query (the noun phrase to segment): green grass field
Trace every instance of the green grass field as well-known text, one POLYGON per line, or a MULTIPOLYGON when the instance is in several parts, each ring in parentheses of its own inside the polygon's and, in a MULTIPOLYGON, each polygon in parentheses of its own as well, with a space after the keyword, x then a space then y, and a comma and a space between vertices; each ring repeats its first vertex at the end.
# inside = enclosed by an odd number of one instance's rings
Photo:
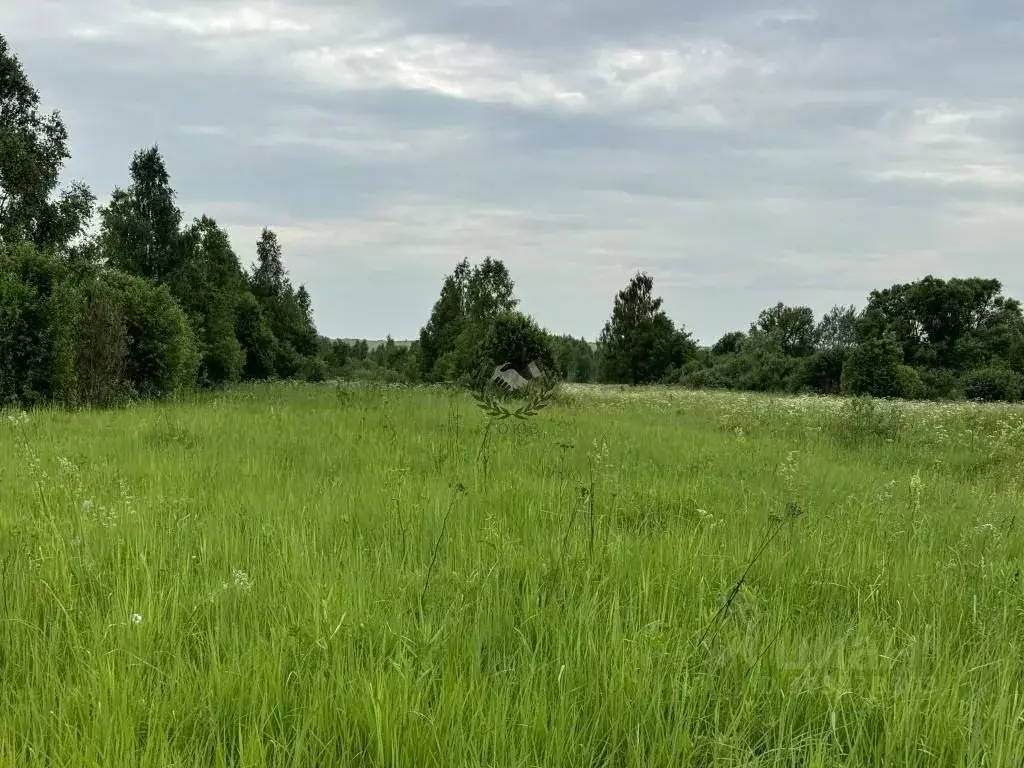
POLYGON ((466 394, 428 390, 275 385, 109 412, 11 414, 0 427, 0 766, 176 766, 1019 766, 1024 756, 1024 587, 1021 583, 1024 410, 964 405, 861 405, 842 401, 575 387, 528 423, 500 423, 483 439, 486 419, 466 394))

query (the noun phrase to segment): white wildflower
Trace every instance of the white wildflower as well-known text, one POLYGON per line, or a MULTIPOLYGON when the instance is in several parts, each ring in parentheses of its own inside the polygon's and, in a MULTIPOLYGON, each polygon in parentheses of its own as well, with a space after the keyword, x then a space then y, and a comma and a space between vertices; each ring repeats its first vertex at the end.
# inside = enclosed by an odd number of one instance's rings
POLYGON ((234 589, 240 592, 250 592, 252 584, 249 576, 244 570, 235 569, 232 573, 232 578, 231 582, 222 582, 221 588, 224 590, 234 589))
POLYGON ((130 620, 132 624, 137 625, 143 621, 143 617, 140 614, 134 613, 130 615, 130 620))

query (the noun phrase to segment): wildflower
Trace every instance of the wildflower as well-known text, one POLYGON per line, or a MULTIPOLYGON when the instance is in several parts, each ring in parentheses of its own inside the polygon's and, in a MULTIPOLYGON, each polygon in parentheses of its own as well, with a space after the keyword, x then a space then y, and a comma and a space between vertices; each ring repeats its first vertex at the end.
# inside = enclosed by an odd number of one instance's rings
POLYGON ((241 592, 249 592, 251 589, 251 582, 250 578, 246 572, 238 569, 232 571, 232 581, 230 584, 226 582, 221 585, 225 589, 234 588, 241 592))
POLYGON ((132 624, 137 625, 141 624, 143 618, 140 614, 134 613, 130 615, 130 620, 132 624))

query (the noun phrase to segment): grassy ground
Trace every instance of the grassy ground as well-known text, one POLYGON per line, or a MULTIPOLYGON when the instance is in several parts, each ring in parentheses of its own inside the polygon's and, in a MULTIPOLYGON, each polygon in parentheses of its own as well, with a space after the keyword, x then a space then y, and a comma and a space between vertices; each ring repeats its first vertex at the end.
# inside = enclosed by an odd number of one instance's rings
POLYGON ((1024 755, 1024 586, 1020 582, 1024 410, 969 406, 859 406, 836 401, 578 387, 527 424, 502 424, 484 438, 484 417, 466 396, 441 391, 282 386, 238 390, 188 403, 88 413, 41 412, 0 422, 0 765, 119 766, 1019 766, 1024 755))

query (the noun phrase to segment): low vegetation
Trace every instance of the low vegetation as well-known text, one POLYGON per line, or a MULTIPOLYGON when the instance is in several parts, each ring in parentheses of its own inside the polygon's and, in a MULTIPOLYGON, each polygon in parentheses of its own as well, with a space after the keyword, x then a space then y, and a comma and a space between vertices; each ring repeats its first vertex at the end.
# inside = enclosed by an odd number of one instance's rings
POLYGON ((1010 766, 1024 754, 1020 505, 1024 411, 1011 407, 890 403, 572 386, 531 419, 491 422, 466 394, 445 389, 277 384, 116 411, 12 413, 0 426, 0 564, 4 585, 0 615, 0 763, 14 765, 793 766, 923 765, 1010 766))

